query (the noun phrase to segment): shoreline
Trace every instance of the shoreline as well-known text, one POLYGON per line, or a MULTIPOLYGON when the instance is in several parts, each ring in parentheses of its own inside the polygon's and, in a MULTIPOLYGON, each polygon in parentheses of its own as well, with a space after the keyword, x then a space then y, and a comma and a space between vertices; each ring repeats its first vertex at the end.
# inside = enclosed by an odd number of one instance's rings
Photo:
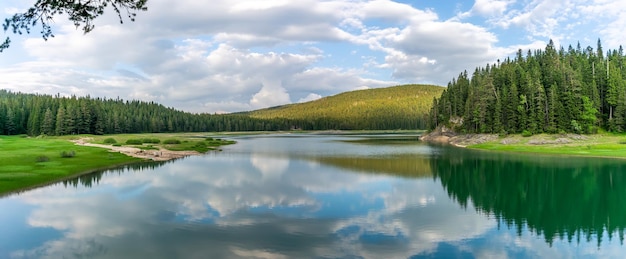
POLYGON ((92 138, 81 138, 76 140, 70 140, 77 145, 85 146, 96 147, 107 149, 111 152, 116 152, 124 154, 128 156, 143 159, 155 161, 167 161, 194 155, 200 155, 201 153, 194 151, 173 151, 169 150, 159 147, 159 150, 144 150, 135 147, 117 146, 100 144, 90 143, 86 141, 94 139, 92 138))
POLYGON ((459 134, 450 129, 446 127, 439 127, 434 130, 419 137, 420 141, 431 143, 440 144, 446 144, 458 147, 465 148, 471 145, 481 144, 487 142, 496 140, 500 137, 495 134, 459 134))
POLYGON ((519 134, 513 134, 504 136, 500 136, 495 134, 459 134, 445 127, 441 127, 420 137, 420 140, 428 143, 437 144, 449 145, 462 148, 513 153, 556 155, 603 158, 626 159, 626 135, 615 134, 611 133, 602 133, 586 135, 569 133, 563 134, 538 134, 526 137, 519 134))
MULTIPOLYGON (((187 134, 159 134, 157 139, 182 139, 181 143, 174 144, 176 151, 166 149, 159 145, 150 145, 147 150, 137 146, 122 146, 91 143, 96 141, 100 143, 103 136, 91 136, 38 138, 11 136, 1 137, 0 141, 5 145, 0 151, 0 156, 10 159, 0 171, 0 198, 14 195, 67 180, 101 171, 139 163, 161 162, 170 161, 186 157, 204 154, 203 150, 222 150, 217 147, 236 143, 232 141, 225 141, 220 139, 204 138, 197 140, 184 140, 191 137, 187 134), (71 160, 58 154, 68 152, 72 152, 71 160), (73 158, 75 153, 79 153, 77 158, 73 158)), ((134 138, 155 139, 155 134, 145 134, 127 135, 121 134, 114 136, 123 141, 134 138)))
POLYGON ((86 170, 78 173, 65 176, 61 178, 56 179, 34 185, 21 188, 4 193, 0 193, 0 198, 3 198, 18 194, 32 190, 44 187, 63 182, 64 181, 87 175, 97 173, 102 171, 112 169, 116 169, 125 166, 145 162, 143 161, 131 161, 127 162, 118 164, 114 164, 106 166, 93 169, 86 170))

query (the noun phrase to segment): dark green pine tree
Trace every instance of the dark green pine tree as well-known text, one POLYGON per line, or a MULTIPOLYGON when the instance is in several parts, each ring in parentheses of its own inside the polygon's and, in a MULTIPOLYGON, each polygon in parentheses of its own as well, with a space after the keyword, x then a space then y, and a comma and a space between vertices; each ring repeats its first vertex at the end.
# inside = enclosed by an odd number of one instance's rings
POLYGON ((46 108, 41 125, 40 133, 46 135, 53 135, 56 133, 55 130, 55 123, 54 116, 50 108, 46 108))
POLYGON ((55 132, 56 135, 64 135, 68 134, 68 132, 65 124, 67 120, 66 119, 66 112, 65 108, 62 106, 58 108, 56 119, 55 132))
POLYGON ((5 131, 7 135, 13 135, 19 133, 15 130, 17 129, 16 126, 14 109, 12 107, 8 107, 6 112, 5 131))

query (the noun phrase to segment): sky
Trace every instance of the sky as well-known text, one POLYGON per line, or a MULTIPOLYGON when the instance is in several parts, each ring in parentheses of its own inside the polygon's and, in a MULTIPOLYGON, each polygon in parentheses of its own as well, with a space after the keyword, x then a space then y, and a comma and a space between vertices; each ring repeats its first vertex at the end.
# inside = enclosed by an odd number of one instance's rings
MULTIPOLYGON (((0 32, 2 38, 11 36, 12 46, 0 54, 0 88, 18 92, 68 96, 72 95, 155 102, 184 111, 198 113, 222 113, 244 111, 313 100, 347 91, 407 84, 432 84, 444 86, 459 74, 513 55, 519 50, 543 49, 550 39, 564 47, 578 44, 595 47, 600 38, 604 49, 616 49, 626 41, 622 28, 626 28, 626 1, 618 0, 423 0, 419 1, 363 0, 262 0, 148 0, 148 11, 139 13, 135 22, 126 21, 122 25, 111 8, 95 22, 95 30, 85 35, 63 16, 55 17, 53 25, 54 37, 44 42, 37 27, 29 35, 14 35, 9 32, 0 32)), ((0 11, 5 18, 34 5, 35 0, 1 0, 0 11)))

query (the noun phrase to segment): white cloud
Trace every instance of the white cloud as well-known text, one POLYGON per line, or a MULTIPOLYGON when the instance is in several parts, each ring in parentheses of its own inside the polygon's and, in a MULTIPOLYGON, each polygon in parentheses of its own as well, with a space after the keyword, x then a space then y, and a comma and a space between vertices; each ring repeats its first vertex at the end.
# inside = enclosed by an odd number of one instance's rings
MULTIPOLYGON (((160 103, 193 112, 211 112, 236 111, 309 99, 311 93, 324 96, 365 87, 381 87, 404 83, 431 83, 443 85, 464 70, 470 70, 515 53, 517 47, 536 46, 552 37, 557 43, 578 39, 581 27, 598 34, 609 47, 616 47, 626 39, 620 29, 626 26, 625 5, 622 1, 597 0, 593 1, 573 0, 541 1, 477 0, 469 10, 443 21, 436 9, 420 8, 390 0, 352 1, 337 0, 325 1, 306 0, 298 1, 202 1, 182 0, 175 3, 163 0, 150 0, 149 11, 139 13, 137 21, 120 25, 117 17, 110 12, 96 21, 96 29, 86 36, 65 19, 55 20, 56 37, 46 42, 36 35, 26 38, 17 37, 14 46, 2 55, 16 61, 1 60, 5 67, 0 69, 0 81, 7 88, 30 92, 70 94, 133 98, 160 103), (509 38, 501 33, 512 33, 520 39, 509 38), (23 49, 24 53, 16 54, 9 52, 23 49), (265 82, 276 82, 268 87, 265 82), (598 24, 589 30, 589 24, 598 24)), ((8 1, 3 10, 12 12, 27 7, 20 1, 8 1)), ((584 35, 594 42, 597 37, 584 35)))
POLYGON ((475 3, 474 7, 472 9, 477 13, 484 16, 492 16, 499 15, 503 14, 506 10, 508 5, 511 4, 511 1, 488 0, 477 0, 475 3))
POLYGON ((311 93, 305 97, 298 100, 298 103, 302 103, 312 101, 317 100, 323 97, 319 94, 311 93))
POLYGON ((394 69, 393 75, 397 78, 413 78, 415 81, 433 83, 445 82, 464 70, 470 70, 474 67, 482 66, 508 54, 507 50, 495 47, 498 40, 494 34, 481 27, 466 23, 451 21, 440 22, 413 23, 402 31, 390 44, 396 48, 395 52, 387 55, 386 60, 387 66, 394 69))
POLYGON ((510 5, 515 1, 507 0, 476 0, 471 10, 467 12, 462 13, 458 15, 458 18, 462 18, 461 19, 477 15, 486 17, 490 18, 499 16, 505 13, 509 5, 510 5))
POLYGON ((578 8, 582 14, 581 16, 585 19, 590 20, 594 20, 604 25, 598 28, 598 32, 605 43, 612 48, 616 48, 621 45, 626 45, 626 35, 624 35, 622 28, 626 27, 626 2, 617 0, 595 0, 586 2, 578 8))
POLYGON ((290 97, 285 88, 275 82, 264 84, 260 91, 253 96, 250 101, 251 106, 253 109, 257 109, 287 104, 291 103, 290 97))
MULTIPOLYGON (((379 87, 397 84, 397 80, 406 81, 419 80, 423 78, 406 72, 411 69, 405 63, 387 63, 388 69, 394 70, 395 80, 367 79, 368 71, 359 69, 369 66, 373 62, 357 67, 330 68, 316 66, 317 62, 334 58, 315 44, 319 42, 352 42, 389 55, 403 54, 403 50, 390 45, 396 41, 407 24, 437 20, 437 16, 434 12, 415 9, 408 5, 385 0, 356 2, 332 1, 272 1, 268 2, 246 1, 235 3, 228 1, 212 1, 210 9, 201 1, 179 1, 175 6, 166 1, 150 1, 149 12, 141 13, 137 22, 119 25, 114 17, 106 16, 93 32, 85 36, 68 22, 61 21, 57 26, 57 36, 46 43, 37 38, 27 39, 24 44, 28 54, 41 62, 52 64, 61 60, 69 70, 43 93, 74 93, 70 86, 92 95, 112 97, 120 96, 158 102, 189 111, 200 112, 236 111, 243 108, 258 108, 289 103, 301 99, 312 100, 311 92, 324 96, 365 87, 379 87), (388 20, 394 27, 383 28, 367 27, 348 33, 342 26, 359 27, 375 19, 388 20), (273 51, 292 44, 300 45, 301 54, 292 51, 280 52, 273 51), (269 51, 251 51, 251 48, 267 47, 269 51)), ((22 91, 42 91, 37 82, 51 82, 43 73, 28 70, 32 82, 20 82, 22 91)), ((427 64, 433 65, 436 60, 426 56, 416 56, 427 64)))

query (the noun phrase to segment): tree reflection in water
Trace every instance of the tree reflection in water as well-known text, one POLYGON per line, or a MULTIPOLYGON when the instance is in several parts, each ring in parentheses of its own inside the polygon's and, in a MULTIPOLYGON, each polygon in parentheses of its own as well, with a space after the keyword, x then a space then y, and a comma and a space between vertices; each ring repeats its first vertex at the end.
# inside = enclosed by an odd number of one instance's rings
POLYGON ((556 159, 552 157, 544 159, 534 156, 517 155, 470 151, 455 149, 444 149, 440 156, 436 157, 431 164, 433 175, 439 179, 451 198, 466 207, 470 201, 479 212, 493 215, 509 228, 516 228, 518 235, 522 235, 525 225, 531 231, 544 237, 546 242, 551 245, 556 238, 565 239, 569 242, 585 240, 589 242, 595 238, 599 247, 606 230, 610 239, 616 234, 622 245, 626 226, 626 174, 626 162, 619 160, 609 161, 601 159, 591 159, 571 157, 556 159))
POLYGON ((167 161, 151 161, 139 162, 121 166, 116 168, 102 170, 87 174, 82 175, 74 178, 62 181, 62 184, 66 187, 72 186, 76 188, 76 187, 80 186, 87 187, 91 187, 98 184, 102 178, 106 174, 115 174, 120 175, 124 173, 136 172, 140 172, 146 170, 151 170, 162 166, 168 163, 174 162, 176 160, 171 160, 167 161))

